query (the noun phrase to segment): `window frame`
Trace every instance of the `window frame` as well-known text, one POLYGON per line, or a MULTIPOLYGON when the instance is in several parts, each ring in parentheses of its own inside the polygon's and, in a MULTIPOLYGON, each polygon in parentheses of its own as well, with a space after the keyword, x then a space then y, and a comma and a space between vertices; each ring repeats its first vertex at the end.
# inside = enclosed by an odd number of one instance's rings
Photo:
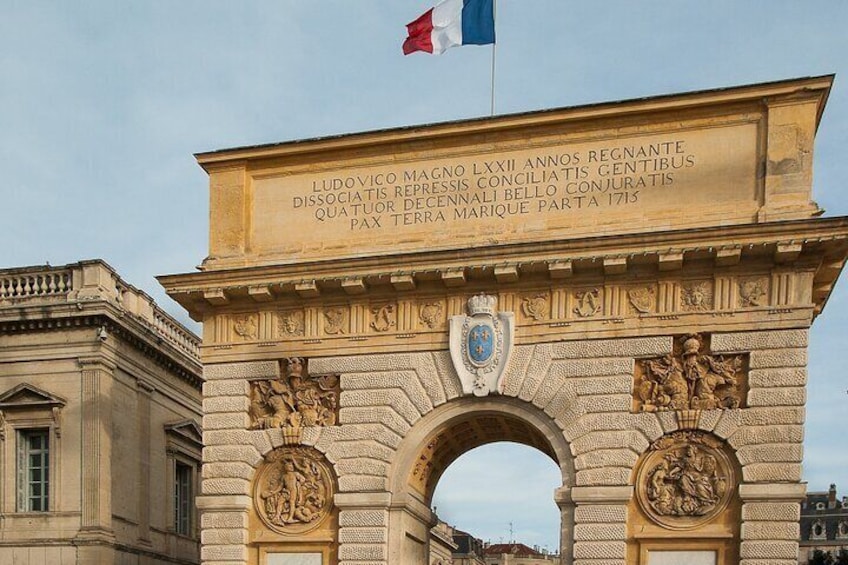
POLYGON ((51 451, 50 428, 21 428, 16 430, 16 512, 42 513, 50 511, 51 491, 50 475, 51 469, 50 460, 51 451), (32 459, 34 455, 38 457, 41 474, 40 481, 32 481, 32 471, 37 467, 32 465, 32 459), (33 447, 31 441, 36 437, 43 441, 43 445, 39 447, 33 447), (40 494, 33 494, 32 487, 37 484, 40 488, 40 494), (38 508, 33 508, 33 500, 39 501, 38 508))
POLYGON ((202 445, 202 434, 197 423, 189 419, 165 426, 167 463, 166 467, 167 471, 166 483, 167 487, 167 531, 172 534, 194 540, 199 540, 199 515, 196 504, 196 497, 199 492, 199 472, 201 463, 202 445), (189 500, 186 529, 179 527, 180 512, 178 508, 181 499, 178 498, 178 469, 181 467, 187 470, 188 487, 187 487, 189 500))

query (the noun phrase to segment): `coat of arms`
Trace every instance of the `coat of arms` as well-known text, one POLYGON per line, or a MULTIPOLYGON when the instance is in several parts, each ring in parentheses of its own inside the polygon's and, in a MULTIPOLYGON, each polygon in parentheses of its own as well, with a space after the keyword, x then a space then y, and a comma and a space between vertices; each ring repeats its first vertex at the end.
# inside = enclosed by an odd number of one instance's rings
POLYGON ((510 312, 496 312, 497 299, 493 296, 481 294, 469 299, 467 304, 468 316, 452 316, 450 322, 450 351, 453 362, 461 381, 463 393, 484 396, 502 391, 500 380, 508 363, 514 334, 514 314, 510 312))

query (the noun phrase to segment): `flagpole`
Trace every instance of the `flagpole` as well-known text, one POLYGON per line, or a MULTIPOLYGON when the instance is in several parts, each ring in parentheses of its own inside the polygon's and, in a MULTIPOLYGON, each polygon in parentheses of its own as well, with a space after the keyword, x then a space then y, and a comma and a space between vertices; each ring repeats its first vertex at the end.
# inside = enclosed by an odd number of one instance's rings
MULTIPOLYGON (((497 40, 492 43, 492 55, 491 78, 491 116, 493 117, 495 113, 495 60, 497 40)), ((496 16, 497 0, 493 0, 493 19, 496 27, 496 16)))

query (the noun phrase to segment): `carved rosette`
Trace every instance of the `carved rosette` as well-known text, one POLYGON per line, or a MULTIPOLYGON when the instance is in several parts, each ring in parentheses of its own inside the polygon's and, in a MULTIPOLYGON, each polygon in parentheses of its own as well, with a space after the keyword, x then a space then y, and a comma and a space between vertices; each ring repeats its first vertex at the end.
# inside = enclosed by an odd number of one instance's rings
POLYGON ((708 338, 698 334, 690 334, 676 338, 673 353, 662 357, 636 360, 634 379, 634 410, 644 412, 731 409, 743 407, 745 403, 747 383, 747 354, 723 355, 708 354, 708 338))
POLYGON ((736 487, 736 478, 733 466, 723 447, 721 440, 704 432, 694 431, 679 431, 662 437, 652 444, 642 462, 637 476, 636 497, 641 508, 648 517, 659 525, 672 530, 687 530, 696 528, 709 522, 726 508, 736 487))
POLYGON ((253 487, 253 499, 256 512, 264 524, 273 531, 283 534, 302 534, 318 528, 331 513, 334 490, 333 476, 323 456, 313 448, 303 447, 281 447, 267 454, 257 472, 253 487))
MULTIPOLYGON (((338 375, 309 375, 306 370, 306 361, 301 358, 289 358, 282 363, 281 372, 284 376, 278 379, 260 380, 251 381, 250 404, 251 429, 280 428, 293 428, 298 429, 304 426, 331 426, 337 423, 339 391, 340 384, 338 375)), ((296 436, 293 431, 290 436, 296 436)))

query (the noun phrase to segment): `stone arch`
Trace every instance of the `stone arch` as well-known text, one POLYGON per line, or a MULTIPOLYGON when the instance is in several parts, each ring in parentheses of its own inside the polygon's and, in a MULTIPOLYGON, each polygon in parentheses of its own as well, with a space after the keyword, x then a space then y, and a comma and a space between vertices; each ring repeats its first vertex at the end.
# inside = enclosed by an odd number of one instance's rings
MULTIPOLYGON (((433 520, 430 504, 435 487, 444 470, 461 455, 474 448, 498 441, 513 441, 538 449, 550 457, 561 469, 562 485, 557 491, 556 500, 561 509, 562 544, 571 543, 573 524, 573 510, 568 493, 574 483, 575 471, 570 447, 561 430, 550 416, 534 405, 521 399, 503 396, 490 396, 484 398, 466 397, 453 400, 434 409, 415 424, 401 442, 389 471, 390 508, 389 517, 389 562, 417 563, 426 557, 426 537, 433 520)), ((570 547, 562 547, 563 554, 567 556, 570 547)))

